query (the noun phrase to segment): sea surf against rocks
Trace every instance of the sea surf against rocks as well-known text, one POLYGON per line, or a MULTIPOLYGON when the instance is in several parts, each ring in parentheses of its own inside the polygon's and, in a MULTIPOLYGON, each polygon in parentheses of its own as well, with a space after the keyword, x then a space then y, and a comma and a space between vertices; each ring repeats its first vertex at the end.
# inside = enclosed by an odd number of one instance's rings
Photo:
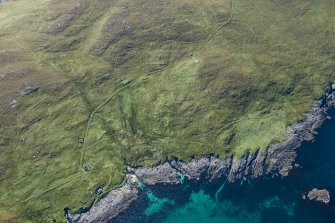
MULTIPOLYGON (((229 159, 222 160, 214 156, 210 156, 188 162, 184 162, 177 160, 172 160, 152 167, 134 168, 129 167, 127 177, 121 187, 111 192, 104 198, 99 201, 87 212, 71 215, 70 210, 65 211, 66 217, 69 223, 92 222, 106 222, 116 217, 138 198, 141 188, 145 185, 153 186, 158 185, 177 185, 182 184, 185 178, 189 181, 199 181, 204 179, 208 182, 216 181, 218 179, 226 178, 227 183, 241 182, 266 176, 276 177, 280 176, 287 177, 294 168, 294 162, 297 156, 298 149, 304 141, 311 141, 315 138, 316 132, 322 125, 329 116, 330 110, 334 107, 335 101, 335 85, 329 85, 324 94, 319 100, 315 102, 310 113, 301 121, 290 126, 287 131, 287 139, 280 143, 272 145, 265 151, 252 154, 247 153, 246 155, 240 158, 232 157, 229 159)), ((296 164, 296 169, 300 166, 296 164)))

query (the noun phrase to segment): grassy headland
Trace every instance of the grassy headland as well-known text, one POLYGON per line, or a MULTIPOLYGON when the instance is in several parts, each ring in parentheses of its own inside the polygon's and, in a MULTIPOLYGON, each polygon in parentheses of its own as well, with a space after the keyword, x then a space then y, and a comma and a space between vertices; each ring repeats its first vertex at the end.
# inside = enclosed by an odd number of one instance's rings
POLYGON ((247 151, 263 150, 272 143, 285 139, 285 131, 288 125, 304 118, 314 100, 320 96, 328 83, 335 80, 335 2, 331 0, 210 0, 206 1, 176 0, 163 1, 151 0, 67 0, 18 0, 0 3, 0 217, 0 222, 64 222, 63 208, 68 207, 74 210, 89 207, 97 198, 94 191, 97 186, 103 186, 105 192, 120 184, 124 178, 126 165, 150 165, 175 157, 185 160, 214 152, 222 158, 233 155, 240 156, 247 151), (39 90, 26 94, 20 94, 18 90, 26 86, 38 86, 39 90))

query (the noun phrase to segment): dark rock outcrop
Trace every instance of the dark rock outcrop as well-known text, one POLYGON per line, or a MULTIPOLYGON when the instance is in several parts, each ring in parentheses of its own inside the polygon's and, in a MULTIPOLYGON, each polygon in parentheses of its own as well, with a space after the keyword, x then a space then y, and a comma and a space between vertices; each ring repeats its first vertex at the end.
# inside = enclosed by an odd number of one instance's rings
POLYGON ((21 96, 22 95, 28 95, 39 90, 39 87, 35 84, 31 84, 33 85, 26 85, 19 88, 18 90, 21 96))
MULTIPOLYGON (((178 184, 180 176, 182 175, 190 180, 198 180, 202 177, 206 177, 210 181, 222 177, 227 177, 228 182, 234 182, 248 178, 256 178, 263 175, 282 176, 287 176, 294 167, 294 161, 297 156, 297 149, 303 141, 308 141, 313 140, 317 130, 324 122, 327 118, 327 112, 335 105, 335 86, 330 85, 327 89, 322 98, 314 103, 312 107, 311 112, 307 114, 305 119, 294 124, 288 127, 286 141, 269 146, 264 152, 258 151, 254 154, 248 153, 241 158, 233 157, 222 160, 213 156, 206 157, 188 162, 182 162, 178 160, 174 160, 152 167, 128 168, 129 174, 122 187, 112 191, 103 199, 96 204, 89 212, 72 216, 68 214, 67 217, 68 223, 99 222, 106 222, 127 208, 138 196, 138 190, 139 186, 136 183, 136 179, 148 185, 161 184, 178 184)), ((309 199, 319 201, 327 204, 330 200, 330 195, 324 190, 313 190, 307 195, 309 199)))
POLYGON ((96 87, 109 80, 112 80, 113 78, 112 74, 108 73, 106 74, 105 74, 97 78, 93 85, 95 87, 96 87))

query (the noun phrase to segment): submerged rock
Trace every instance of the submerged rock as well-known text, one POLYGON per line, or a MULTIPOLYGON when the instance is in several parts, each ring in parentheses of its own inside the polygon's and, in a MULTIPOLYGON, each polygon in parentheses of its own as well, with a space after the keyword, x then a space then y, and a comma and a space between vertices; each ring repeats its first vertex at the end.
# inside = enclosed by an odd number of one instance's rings
POLYGON ((324 204, 328 204, 330 201, 330 192, 325 189, 319 189, 313 188, 312 190, 308 192, 307 197, 308 199, 312 201, 324 203, 324 204))

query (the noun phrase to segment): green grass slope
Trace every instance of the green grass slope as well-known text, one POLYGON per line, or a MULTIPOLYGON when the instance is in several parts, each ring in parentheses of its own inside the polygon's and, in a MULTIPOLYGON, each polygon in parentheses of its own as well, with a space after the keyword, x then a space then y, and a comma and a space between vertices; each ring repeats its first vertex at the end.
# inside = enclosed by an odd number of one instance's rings
POLYGON ((88 207, 99 198, 94 193, 96 186, 103 186, 105 193, 122 183, 127 165, 137 166, 154 164, 175 157, 185 160, 214 152, 222 158, 233 155, 240 156, 247 151, 263 150, 268 146, 285 138, 285 130, 288 125, 304 118, 314 100, 320 96, 327 84, 335 79, 335 2, 331 0, 191 0, 66 0, 17 0, 0 3, 0 207, 0 222, 64 222, 63 208, 68 207, 76 211, 88 207), (39 90, 26 95, 19 94, 18 89, 33 85, 39 86, 39 90))

